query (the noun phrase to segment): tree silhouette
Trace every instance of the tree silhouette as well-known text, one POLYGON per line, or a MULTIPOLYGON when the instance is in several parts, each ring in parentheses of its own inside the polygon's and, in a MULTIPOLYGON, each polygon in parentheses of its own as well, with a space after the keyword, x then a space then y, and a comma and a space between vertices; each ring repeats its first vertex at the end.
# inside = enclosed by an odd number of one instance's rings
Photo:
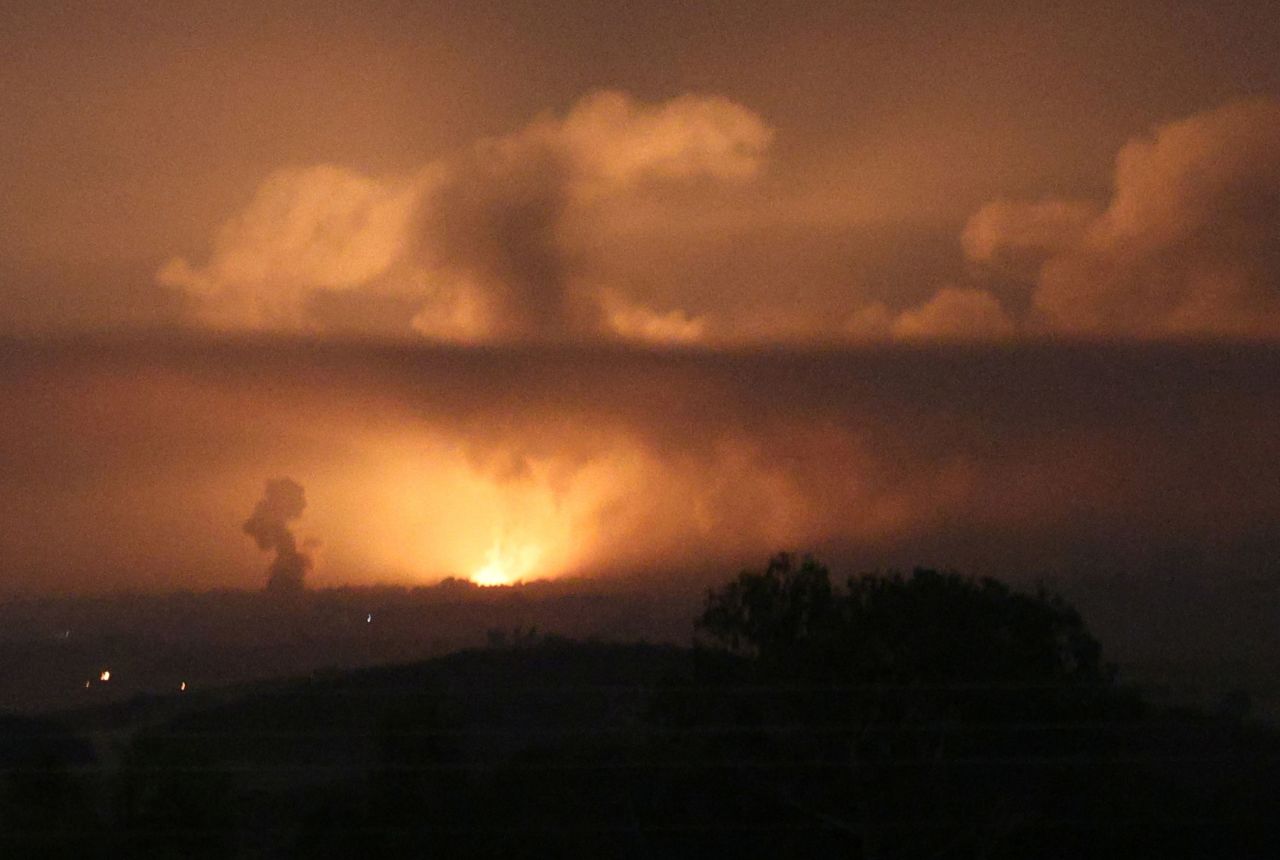
POLYGON ((1062 599, 1042 591, 1032 595, 1015 592, 1001 582, 918 568, 910 575, 865 575, 849 579, 843 587, 832 586, 828 569, 807 556, 799 561, 786 552, 773 557, 763 572, 745 571, 725 587, 711 591, 696 627, 733 653, 754 657, 764 667, 807 675, 817 672, 858 682, 1035 685, 1108 683, 1111 673, 1101 661, 1101 647, 1086 629, 1079 613, 1062 599))
POLYGON ((798 812, 830 831, 848 834, 847 853, 869 857, 972 856, 1002 844, 995 856, 1017 855, 1016 844, 1052 815, 1091 817, 1097 814, 1106 777, 1101 764, 1053 774, 1022 762, 1074 762, 1086 750, 1089 762, 1102 762, 1114 750, 1116 728, 1137 718, 1136 704, 1118 689, 1079 613, 1054 594, 1016 592, 1000 582, 919 568, 908 575, 862 575, 834 585, 828 569, 811 558, 779 554, 761 571, 747 571, 709 594, 696 628, 717 647, 701 649, 688 695, 674 690, 659 710, 681 736, 703 738, 685 754, 725 777, 717 789, 731 796, 757 796, 772 801, 777 823, 798 812), (743 771, 740 765, 763 761, 771 766, 743 771))

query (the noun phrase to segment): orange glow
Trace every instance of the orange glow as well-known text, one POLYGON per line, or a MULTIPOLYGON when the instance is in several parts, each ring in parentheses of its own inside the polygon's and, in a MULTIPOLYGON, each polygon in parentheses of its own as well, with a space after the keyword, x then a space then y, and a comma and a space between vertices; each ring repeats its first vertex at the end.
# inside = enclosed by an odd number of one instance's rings
MULTIPOLYGON (((553 577, 579 565, 583 554, 593 549, 592 514, 604 489, 595 468, 564 464, 554 457, 519 457, 517 462, 492 462, 428 431, 398 440, 371 438, 367 450, 369 469, 350 472, 350 497, 365 499, 365 511, 343 512, 322 527, 333 533, 344 520, 370 523, 358 545, 348 545, 354 564, 364 563, 412 579, 429 581, 454 575, 482 585, 505 585, 522 579, 553 577)), ((317 511, 317 519, 330 513, 317 511)))
POLYGON ((109 670, 104 670, 100 673, 99 680, 102 682, 107 682, 110 680, 111 674, 109 670))
MULTIPOLYGON (((367 576, 425 583, 456 576, 486 587, 612 567, 644 566, 693 546, 715 554, 751 534, 752 549, 801 542, 834 528, 813 509, 791 475, 770 465, 758 442, 721 439, 705 457, 668 462, 625 433, 599 427, 580 430, 562 447, 543 446, 545 433, 536 427, 494 442, 466 444, 430 426, 418 425, 410 431, 366 435, 333 484, 314 484, 316 502, 301 533, 325 535, 325 562, 318 566, 313 585, 339 584, 348 570, 374 571, 367 576)), ((854 463, 859 453, 819 432, 823 453, 854 463)), ((873 504, 863 503, 862 531, 879 531, 882 512, 873 504)))
POLYGON ((516 547, 504 546, 502 542, 495 542, 487 551, 484 565, 472 573, 470 579, 477 585, 488 587, 510 585, 520 581, 536 569, 537 563, 542 554, 541 548, 535 545, 526 544, 516 547))

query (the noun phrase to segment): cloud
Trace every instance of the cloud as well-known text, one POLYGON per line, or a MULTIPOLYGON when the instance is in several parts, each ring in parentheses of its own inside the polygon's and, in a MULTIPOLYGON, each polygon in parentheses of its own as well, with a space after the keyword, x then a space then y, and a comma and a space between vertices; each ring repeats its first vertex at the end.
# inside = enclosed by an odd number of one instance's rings
POLYGON ((197 317, 204 324, 219 328, 295 329, 307 326, 307 297, 316 290, 346 291, 364 288, 386 274, 405 254, 416 210, 427 185, 425 178, 383 182, 334 165, 282 169, 267 177, 244 210, 221 227, 206 265, 196 267, 184 258, 171 259, 156 275, 162 285, 181 289, 194 299, 197 317))
POLYGON ((989 342, 1012 338, 1018 330, 1017 325, 996 297, 984 289, 949 286, 941 288, 931 297, 919 305, 895 312, 882 302, 868 303, 857 309, 845 322, 844 333, 855 343, 881 343, 887 341, 989 342))
POLYGON ((891 335, 895 319, 895 315, 884 302, 872 302, 862 306, 849 316, 845 323, 844 330, 854 342, 875 342, 887 340, 891 335))
POLYGON ((1275 337, 1280 334, 1280 158, 1280 104, 1268 98, 1239 101, 1157 128, 1152 136, 1129 141, 1117 156, 1113 196, 1104 210, 1092 214, 1087 205, 1072 201, 1045 201, 1031 204, 995 203, 977 213, 963 233, 969 258, 985 263, 1032 250, 1043 258, 1034 276, 1032 303, 1041 325, 1051 330, 1091 335, 1153 337, 1190 335, 1275 337))
POLYGON ((282 330, 318 329, 314 303, 327 292, 358 291, 372 300, 409 297, 416 307, 403 326, 430 338, 456 342, 534 340, 608 336, 669 340, 674 333, 687 338, 699 328, 674 308, 646 309, 649 319, 605 307, 604 288, 588 278, 589 261, 601 245, 599 207, 616 203, 652 184, 740 183, 757 175, 773 132, 751 111, 720 97, 687 95, 647 106, 619 92, 599 92, 583 98, 562 118, 544 115, 511 135, 479 141, 474 147, 426 166, 411 178, 376 179, 334 166, 287 169, 268 177, 244 211, 222 227, 207 263, 200 267, 180 258, 169 261, 157 275, 160 283, 183 290, 195 300, 199 321, 216 327, 282 330))
POLYGON ((707 332, 707 323, 705 319, 694 317, 679 309, 659 312, 627 300, 621 296, 606 294, 603 302, 608 326, 620 339, 656 344, 693 344, 703 340, 707 332))
POLYGON ((761 156, 772 140, 773 133, 758 116, 723 97, 686 95, 652 106, 642 106, 621 92, 600 92, 581 100, 562 122, 538 123, 522 137, 547 138, 553 147, 565 150, 573 167, 574 194, 585 201, 599 195, 608 195, 648 179, 685 180, 704 176, 723 181, 742 181, 754 178, 761 168, 761 156))
POLYGON ((985 290, 945 286, 923 305, 903 312, 892 322, 891 331, 895 338, 905 340, 931 339, 938 340, 987 340, 1007 338, 1014 334, 1015 326, 997 299, 985 290))
MULTIPOLYGON (((8 588, 192 587, 257 582, 262 566, 238 531, 263 473, 308 474, 307 492, 326 499, 307 519, 327 542, 322 584, 467 576, 484 564, 495 542, 516 555, 537 551, 539 573, 693 569, 711 563, 721 573, 784 546, 839 552, 871 565, 930 563, 1030 576, 1053 570, 1112 571, 1174 559, 1197 570, 1270 571, 1280 539, 1280 463, 1273 453, 1280 351, 1267 345, 917 344, 828 350, 649 350, 622 345, 460 348, 436 345, 272 339, 187 340, 10 344, 0 371, 0 450, 14 453, 0 477, 0 565, 8 588)), ((253 520, 266 548, 289 548, 302 494, 267 492, 253 520)))
POLYGON ((967 259, 984 264, 1014 263, 1028 258, 1039 264, 1047 256, 1070 248, 1081 240, 1089 224, 1098 214, 1098 207, 1090 201, 1048 200, 1030 203, 1000 200, 985 205, 969 219, 960 238, 967 259))
MULTIPOLYGON (((973 213, 959 238, 970 274, 912 307, 888 294, 848 306, 857 284, 832 290, 848 267, 819 271, 773 290, 778 273, 761 274, 781 254, 801 268, 815 252, 769 233, 766 252, 718 234, 680 235, 692 213, 712 211, 760 174, 774 133, 757 114, 722 97, 690 94, 650 105, 608 90, 588 95, 560 115, 544 114, 511 134, 485 139, 406 176, 373 178, 336 166, 292 168, 270 175, 244 210, 223 226, 204 265, 177 258, 162 267, 157 280, 186 293, 200 323, 226 329, 377 331, 455 343, 627 340, 632 342, 734 344, 850 338, 859 341, 1033 337, 1062 332, 1104 337, 1280 336, 1280 156, 1280 105, 1265 98, 1239 102, 1169 124, 1125 145, 1116 161, 1114 196, 1104 203, 1075 199, 995 200, 973 213), (635 212, 668 232, 658 240, 635 232, 635 212)), ((768 194, 738 199, 765 228, 768 194)))

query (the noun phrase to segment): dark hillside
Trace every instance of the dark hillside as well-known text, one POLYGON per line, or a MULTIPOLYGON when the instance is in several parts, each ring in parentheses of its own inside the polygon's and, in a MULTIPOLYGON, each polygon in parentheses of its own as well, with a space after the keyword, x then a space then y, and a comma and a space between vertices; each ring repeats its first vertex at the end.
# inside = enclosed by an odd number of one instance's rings
POLYGON ((1118 683, 1077 611, 1053 595, 1018 593, 997 582, 926 571, 832 582, 823 566, 780 556, 762 573, 746 572, 710 597, 698 625, 705 641, 696 648, 574 641, 522 632, 491 635, 490 645, 420 662, 123 702, 38 720, 10 718, 0 725, 2 856, 294 857, 299 856, 599 857, 812 856, 880 858, 1163 857, 1280 857, 1280 732, 1247 720, 1244 706, 1210 712, 1157 706, 1118 683))

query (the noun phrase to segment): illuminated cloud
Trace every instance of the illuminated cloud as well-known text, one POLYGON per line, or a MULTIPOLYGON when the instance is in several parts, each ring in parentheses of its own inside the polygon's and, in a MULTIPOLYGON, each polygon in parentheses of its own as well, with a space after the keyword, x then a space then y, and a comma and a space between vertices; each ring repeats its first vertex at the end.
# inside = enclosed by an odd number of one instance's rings
MULTIPOLYGON (((699 258, 680 242, 644 246, 633 213, 646 224, 681 224, 693 213, 716 210, 727 190, 758 177, 773 133, 756 114, 721 97, 689 95, 647 105, 617 91, 588 94, 561 116, 543 115, 511 134, 486 139, 407 176, 375 179, 335 166, 286 169, 269 176, 244 211, 224 225, 204 266, 173 259, 159 272, 158 281, 187 293, 200 323, 219 328, 328 331, 355 327, 362 314, 373 321, 364 328, 452 343, 618 340, 662 344, 922 340, 987 340, 1061 332, 1099 336, 1280 335, 1280 255, 1273 240, 1280 226, 1280 105, 1261 99, 1237 103, 1158 128, 1152 137, 1130 141, 1117 156, 1114 197, 1105 205, 1075 199, 997 200, 976 211, 959 237, 974 280, 940 287, 924 302, 906 307, 889 296, 847 307, 848 295, 824 281, 788 285, 798 303, 759 288, 749 303, 741 298, 756 269, 726 265, 727 244, 699 258)), ((745 218, 768 220, 765 211, 747 206, 745 218)))
POLYGON ((908 342, 931 341, 958 341, 985 342, 1008 339, 1016 334, 1017 326, 996 297, 982 289, 949 286, 940 289, 924 303, 895 313, 882 302, 869 303, 861 307, 847 319, 844 331, 848 338, 857 343, 880 343, 891 340, 908 342))
POLYGON ((0 478, 0 562, 9 588, 201 587, 260 583, 262 563, 239 529, 264 473, 307 475, 307 492, 326 503, 306 510, 310 530, 326 535, 325 569, 309 573, 291 525, 305 502, 297 484, 269 488, 250 520, 251 535, 278 557, 272 568, 317 586, 394 579, 411 583, 474 574, 496 564, 509 578, 649 570, 692 576, 700 563, 722 572, 782 547, 840 550, 873 564, 932 562, 1036 576, 1047 569, 1119 570, 1178 557, 1180 566, 1215 563, 1237 571, 1266 569, 1280 543, 1280 467, 1273 440, 1280 353, 1272 346, 1046 344, 979 346, 920 344, 817 350, 646 350, 622 346, 462 349, 428 345, 255 340, 17 345, 0 371, 0 443, 22 454, 0 478), (1186 546, 1215 548, 1204 562, 1177 555, 1186 546))
POLYGON ((473 333, 473 339, 521 340, 610 335, 687 339, 698 323, 670 315, 641 319, 638 311, 604 307, 617 302, 587 276, 588 264, 601 239, 596 207, 620 199, 646 182, 688 181, 700 177, 727 183, 748 180, 757 173, 772 134, 758 117, 734 103, 715 97, 685 96, 653 106, 640 105, 624 94, 604 91, 584 98, 561 120, 545 116, 511 136, 484 141, 449 165, 449 179, 425 206, 420 255, 448 296, 423 308, 414 319, 414 328, 426 335, 473 333))
POLYGON ((938 340, 987 340, 1007 338, 1014 334, 1014 324, 996 298, 986 291, 968 288, 946 287, 941 289, 922 306, 902 312, 893 323, 891 329, 894 338, 905 340, 929 339, 938 340))
POLYGON ((403 325, 431 339, 460 342, 543 339, 601 335, 660 340, 687 339, 699 332, 699 324, 675 311, 603 308, 603 290, 584 275, 602 226, 594 211, 652 183, 707 181, 732 184, 753 178, 773 134, 755 114, 723 98, 687 95, 654 105, 642 105, 621 92, 601 92, 585 97, 562 118, 540 117, 515 134, 481 141, 469 150, 427 166, 413 178, 377 179, 332 166, 282 170, 268 177, 246 209, 222 227, 205 266, 174 258, 159 271, 158 280, 193 297, 200 322, 217 327, 286 330, 323 328, 313 308, 320 293, 358 291, 370 297, 408 297, 416 308, 403 325))
POLYGON ((572 166, 574 195, 581 199, 610 194, 648 179, 688 179, 703 176, 725 181, 740 181, 753 178, 761 167, 761 155, 771 142, 772 132, 755 114, 722 97, 685 95, 657 105, 642 106, 622 92, 600 92, 581 100, 562 122, 538 123, 519 137, 526 141, 545 138, 550 147, 564 149, 572 166))
POLYGON ((895 315, 884 302, 874 302, 861 306, 847 319, 844 329, 849 338, 855 342, 871 343, 887 340, 891 335, 895 319, 895 315))
POLYGON ((680 309, 658 312, 615 295, 606 295, 604 302, 607 323, 610 329, 621 339, 656 344, 688 344, 703 341, 707 332, 707 325, 704 319, 693 317, 680 309))
POLYGON ((307 302, 314 290, 360 290, 385 274, 404 255, 414 215, 426 183, 422 181, 378 181, 340 167, 325 165, 279 170, 265 180, 245 209, 221 227, 208 263, 198 267, 179 257, 169 261, 156 275, 161 284, 182 289, 195 300, 195 312, 202 323, 219 328, 294 329, 308 327, 307 302))
POLYGON ((491 338, 497 327, 496 318, 500 311, 489 292, 472 280, 461 274, 432 280, 426 273, 420 273, 415 277, 423 286, 423 297, 410 325, 414 331, 432 341, 462 344, 482 342, 491 338))
POLYGON ((984 206, 968 220, 960 240, 966 256, 971 261, 987 264, 1015 264, 1024 260, 1033 260, 1038 264, 1047 256, 1070 248, 1081 240, 1089 224, 1098 215, 1098 206, 1086 201, 1049 200, 1029 203, 1005 200, 995 201, 984 206))
POLYGON ((1150 337, 1189 335, 1280 336, 1280 181, 1280 104, 1266 98, 1238 102, 1159 127, 1152 136, 1127 142, 1117 157, 1114 194, 1105 210, 1092 215, 1087 205, 1065 200, 1022 205, 1004 202, 988 206, 975 215, 963 234, 969 258, 986 263, 1031 250, 1043 256, 1034 278, 1033 305, 1044 327, 1081 334, 1150 337))

